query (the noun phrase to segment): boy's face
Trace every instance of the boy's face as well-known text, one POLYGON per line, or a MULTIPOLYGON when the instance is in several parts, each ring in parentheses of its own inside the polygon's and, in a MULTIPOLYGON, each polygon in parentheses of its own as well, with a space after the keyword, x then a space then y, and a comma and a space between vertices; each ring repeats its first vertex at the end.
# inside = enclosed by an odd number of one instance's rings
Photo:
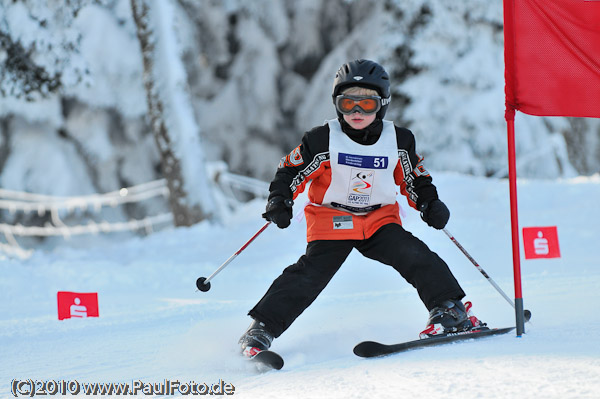
POLYGON ((370 125, 376 118, 376 114, 368 115, 363 114, 357 111, 349 115, 343 115, 343 119, 354 129, 359 130, 363 129, 370 125))

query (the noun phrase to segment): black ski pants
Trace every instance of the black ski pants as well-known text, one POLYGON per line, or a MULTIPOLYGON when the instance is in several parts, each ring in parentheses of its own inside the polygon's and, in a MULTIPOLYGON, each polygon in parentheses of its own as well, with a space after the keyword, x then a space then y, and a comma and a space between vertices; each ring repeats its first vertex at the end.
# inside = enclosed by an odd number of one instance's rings
POLYGON ((415 288, 429 311, 438 304, 448 299, 462 299, 465 294, 445 262, 424 243, 398 224, 389 224, 382 227, 369 239, 361 240, 320 240, 308 242, 306 254, 301 256, 298 262, 286 268, 280 276, 276 278, 264 296, 249 313, 251 317, 264 323, 269 331, 276 337, 280 336, 293 322, 317 297, 339 269, 354 247, 363 255, 369 258, 391 266, 397 271, 415 288))

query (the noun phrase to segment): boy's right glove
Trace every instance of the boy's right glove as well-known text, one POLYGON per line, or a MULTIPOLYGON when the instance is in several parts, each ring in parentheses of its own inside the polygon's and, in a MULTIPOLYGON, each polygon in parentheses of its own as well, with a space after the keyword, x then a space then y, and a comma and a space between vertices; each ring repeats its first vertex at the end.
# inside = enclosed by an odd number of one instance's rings
POLYGON ((292 216, 292 212, 293 200, 285 198, 281 196, 277 196, 268 201, 266 208, 266 212, 262 216, 263 218, 276 224, 280 228, 287 228, 290 224, 292 216))
POLYGON ((430 202, 421 204, 420 208, 422 220, 426 222, 430 226, 435 228, 439 230, 443 229, 446 225, 449 219, 450 215, 450 211, 442 201, 438 199, 435 199, 430 202))

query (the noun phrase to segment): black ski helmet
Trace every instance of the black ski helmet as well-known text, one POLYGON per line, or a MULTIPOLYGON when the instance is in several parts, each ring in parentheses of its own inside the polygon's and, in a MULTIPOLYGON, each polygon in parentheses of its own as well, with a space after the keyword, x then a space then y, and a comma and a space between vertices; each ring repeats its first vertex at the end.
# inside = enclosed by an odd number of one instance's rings
MULTIPOLYGON (((388 107, 391 97, 389 75, 381 65, 371 60, 359 59, 343 64, 336 73, 333 85, 333 89, 332 98, 335 105, 336 96, 340 95, 344 88, 352 86, 358 86, 376 90, 382 98, 382 106, 375 116, 379 119, 383 119, 388 107)), ((338 117, 343 116, 336 110, 338 117)))

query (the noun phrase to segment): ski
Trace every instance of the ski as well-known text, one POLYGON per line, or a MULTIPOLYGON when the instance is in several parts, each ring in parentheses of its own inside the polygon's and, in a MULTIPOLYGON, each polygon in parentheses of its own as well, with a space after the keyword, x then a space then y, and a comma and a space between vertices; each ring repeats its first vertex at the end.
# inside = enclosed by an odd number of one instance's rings
POLYGON ((513 330, 516 327, 498 328, 490 329, 486 328, 462 332, 444 334, 444 335, 395 344, 384 344, 379 342, 369 341, 362 342, 355 346, 353 351, 355 355, 366 358, 384 356, 422 347, 441 345, 458 341, 480 338, 507 333, 513 330))
POLYGON ((257 354, 249 358, 253 362, 254 362, 258 365, 260 369, 264 371, 272 369, 280 370, 284 364, 284 360, 280 355, 273 351, 268 350, 264 350, 257 353, 257 354))

